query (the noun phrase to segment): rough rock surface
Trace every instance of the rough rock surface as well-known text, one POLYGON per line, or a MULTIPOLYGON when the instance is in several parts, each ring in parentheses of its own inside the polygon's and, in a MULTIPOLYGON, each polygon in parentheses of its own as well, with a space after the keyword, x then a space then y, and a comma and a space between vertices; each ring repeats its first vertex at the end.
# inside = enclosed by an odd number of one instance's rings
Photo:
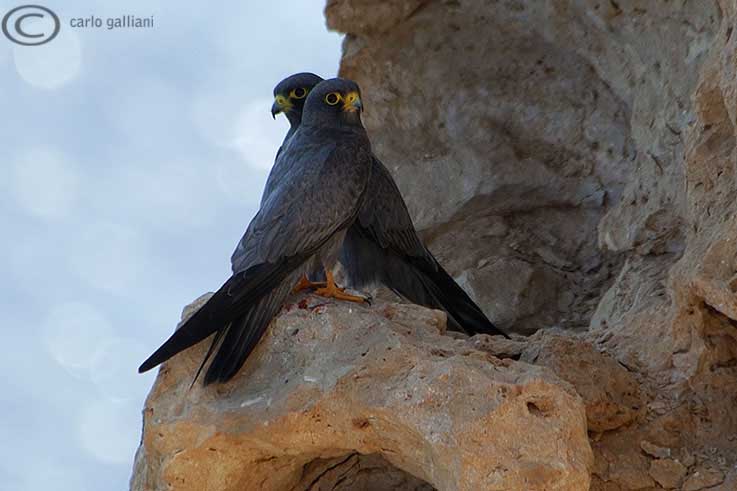
POLYGON ((325 310, 295 309, 279 319, 235 382, 215 390, 186 389, 203 347, 192 350, 164 368, 146 405, 144 436, 132 482, 133 489, 259 489, 334 489, 577 489, 598 491, 737 490, 737 33, 737 0, 327 0, 327 26, 346 34, 340 73, 361 83, 366 109, 364 118, 377 153, 395 176, 417 224, 438 258, 501 327, 532 337, 455 339, 437 334, 444 320, 426 309, 390 306, 385 310, 328 306, 325 310), (589 468, 589 444, 595 459, 589 468))
POLYGON ((658 459, 650 462, 650 476, 661 486, 666 489, 673 489, 679 487, 688 469, 678 461, 669 459, 658 459))
POLYGON ((554 337, 541 336, 504 343, 479 339, 474 344, 493 353, 539 360, 579 390, 587 405, 591 443, 596 457, 591 489, 611 491, 663 489, 650 473, 654 461, 673 460, 688 470, 682 488, 700 468, 727 477, 713 488, 735 489, 737 453, 737 87, 737 1, 543 0, 453 0, 387 1, 376 11, 367 0, 329 0, 326 10, 328 26, 346 34, 340 74, 358 80, 366 103, 365 120, 377 153, 397 179, 415 219, 437 256, 499 325, 523 334, 553 327, 561 329, 554 337), (582 361, 577 367, 573 346, 581 344, 582 361), (600 370, 591 370, 598 353, 603 356, 600 370))
POLYGON ((633 375, 609 356, 598 351, 590 344, 578 339, 542 331, 531 338, 527 348, 522 352, 521 360, 547 367, 564 380, 571 383, 585 401, 589 432, 602 432, 616 429, 638 420, 645 412, 645 403, 639 384, 633 375))
POLYGON ((720 471, 715 469, 705 468, 696 468, 693 472, 687 479, 683 485, 682 490, 685 491, 698 491, 707 488, 711 488, 724 482, 725 475, 720 471))
POLYGON ((207 346, 205 342, 165 363, 147 400, 144 415, 144 430, 131 485, 132 490, 375 490, 582 490, 589 486, 592 455, 587 438, 584 407, 576 391, 545 368, 513 360, 501 360, 474 347, 472 341, 444 336, 445 314, 414 306, 383 303, 369 307, 323 301, 318 297, 304 297, 276 320, 242 371, 228 384, 206 387, 189 385, 207 346))

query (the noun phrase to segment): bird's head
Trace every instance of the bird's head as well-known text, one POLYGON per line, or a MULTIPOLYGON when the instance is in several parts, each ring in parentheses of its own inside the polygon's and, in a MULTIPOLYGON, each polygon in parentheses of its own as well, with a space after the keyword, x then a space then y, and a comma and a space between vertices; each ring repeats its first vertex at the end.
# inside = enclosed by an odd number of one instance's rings
POLYGON ((275 118, 277 114, 284 113, 292 126, 299 125, 301 120, 303 107, 308 94, 315 86, 323 80, 320 76, 311 73, 305 72, 292 75, 279 82, 274 89, 274 102, 271 108, 272 116, 275 118))
POLYGON ((312 124, 346 126, 361 126, 360 114, 363 109, 359 86, 351 80, 339 78, 333 78, 321 82, 312 89, 305 102, 304 106, 303 123, 312 124))

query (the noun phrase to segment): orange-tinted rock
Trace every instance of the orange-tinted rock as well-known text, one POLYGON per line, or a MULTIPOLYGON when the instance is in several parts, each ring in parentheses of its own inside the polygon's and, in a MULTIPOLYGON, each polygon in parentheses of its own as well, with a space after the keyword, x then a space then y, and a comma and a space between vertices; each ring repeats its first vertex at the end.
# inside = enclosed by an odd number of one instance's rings
MULTIPOLYGON (((572 389, 544 368, 510 360, 501 360, 475 349, 471 341, 440 335, 445 320, 435 312, 413 306, 377 304, 372 307, 330 303, 320 306, 290 309, 276 320, 240 373, 228 384, 204 388, 198 383, 190 390, 190 382, 205 351, 206 342, 175 357, 162 368, 145 406, 142 444, 137 455, 132 490, 265 490, 310 489, 308 485, 325 478, 325 485, 336 482, 336 465, 354 479, 372 470, 374 477, 403 487, 386 489, 491 490, 579 490, 588 488, 591 451, 587 441, 584 405, 572 389)), ((319 301, 308 297, 311 306, 319 301)))
POLYGON ((645 403, 638 383, 632 375, 611 357, 594 349, 590 343, 574 337, 544 332, 539 332, 530 339, 528 347, 522 355, 521 360, 547 367, 564 380, 572 384, 585 402, 589 431, 600 432, 613 430, 632 422, 645 413, 645 403))

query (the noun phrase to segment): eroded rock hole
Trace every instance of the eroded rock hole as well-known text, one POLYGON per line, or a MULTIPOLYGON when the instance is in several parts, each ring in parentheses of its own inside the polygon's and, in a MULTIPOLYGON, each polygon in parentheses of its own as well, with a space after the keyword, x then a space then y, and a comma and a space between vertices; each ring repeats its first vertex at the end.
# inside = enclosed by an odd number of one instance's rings
POLYGON ((394 466, 379 454, 362 455, 357 453, 354 453, 331 459, 316 459, 305 465, 300 482, 292 491, 435 491, 434 487, 422 480, 394 466))
POLYGON ((531 402, 527 402, 527 408, 529 413, 533 415, 539 416, 543 414, 541 410, 535 403, 531 402))
POLYGON ((528 401, 526 404, 528 412, 532 415, 538 417, 545 417, 551 412, 552 408, 552 404, 548 401, 540 400, 534 401, 528 401))

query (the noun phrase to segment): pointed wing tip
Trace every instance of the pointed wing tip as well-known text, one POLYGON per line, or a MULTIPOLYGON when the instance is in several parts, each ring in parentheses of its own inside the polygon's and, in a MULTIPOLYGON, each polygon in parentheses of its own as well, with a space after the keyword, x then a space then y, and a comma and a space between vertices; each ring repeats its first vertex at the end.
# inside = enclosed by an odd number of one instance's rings
POLYGON ((156 364, 154 364, 149 360, 147 360, 141 364, 138 368, 138 373, 141 374, 150 370, 156 366, 156 364))

